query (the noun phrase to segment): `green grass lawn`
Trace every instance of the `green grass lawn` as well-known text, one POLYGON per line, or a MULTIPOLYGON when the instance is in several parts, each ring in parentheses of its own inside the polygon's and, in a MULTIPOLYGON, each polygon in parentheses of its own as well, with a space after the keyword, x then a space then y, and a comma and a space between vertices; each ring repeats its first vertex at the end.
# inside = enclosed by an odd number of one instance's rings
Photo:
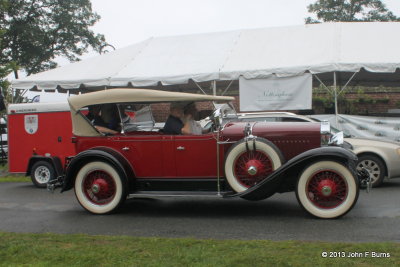
POLYGON ((314 242, 286 241, 277 242, 271 241, 204 240, 193 239, 143 238, 120 236, 59 235, 55 234, 28 234, 0 233, 0 266, 146 266, 174 267, 187 266, 324 266, 400 266, 400 244, 396 243, 336 243, 314 242), (345 257, 330 258, 330 252, 344 252, 345 257), (386 253, 388 257, 372 257, 373 253, 386 253), (351 252, 356 252, 364 257, 348 257, 351 252), (325 258, 320 255, 326 251, 329 256, 325 258), (364 252, 370 252, 367 256, 364 252))
POLYGON ((1 172, 2 176, 0 176, 0 183, 3 182, 31 182, 31 181, 30 177, 28 177, 21 175, 9 175, 8 172, 8 168, 7 164, 0 164, 0 174, 1 172))
POLYGON ((31 182, 31 178, 30 177, 22 176, 3 176, 5 177, 0 177, 0 183, 5 182, 31 182))

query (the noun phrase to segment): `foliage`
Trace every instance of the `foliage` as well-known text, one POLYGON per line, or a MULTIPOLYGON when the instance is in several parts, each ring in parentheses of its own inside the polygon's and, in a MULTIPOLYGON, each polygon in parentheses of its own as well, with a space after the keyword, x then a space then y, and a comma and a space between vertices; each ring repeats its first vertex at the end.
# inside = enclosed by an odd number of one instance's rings
POLYGON ((398 266, 400 262, 399 256, 400 250, 400 245, 396 243, 383 242, 379 243, 335 243, 317 242, 283 241, 278 242, 263 240, 210 240, 159 238, 142 238, 122 236, 59 235, 53 234, 28 234, 0 233, 0 266, 163 266, 286 266, 398 266), (328 257, 321 256, 323 252, 331 252, 328 257), (332 257, 334 252, 341 256, 332 257), (374 253, 382 257, 373 257, 374 253))
POLYGON ((66 1, 52 0, 0 0, 0 49, 1 53, 0 62, 0 85, 8 102, 14 101, 17 99, 22 99, 20 95, 12 95, 8 92, 9 84, 6 79, 10 72, 14 72, 15 78, 18 78, 18 71, 22 70, 28 75, 56 67, 55 57, 65 57, 72 61, 77 61, 79 56, 86 52, 91 48, 99 52, 106 44, 104 36, 100 34, 96 34, 90 29, 101 17, 92 11, 90 0, 70 0, 66 1))
POLYGON ((387 9, 384 3, 380 0, 319 0, 308 6, 308 12, 316 14, 317 19, 310 17, 306 18, 306 24, 332 21, 336 22, 341 21, 345 22, 358 21, 400 21, 400 17, 395 16, 392 12, 387 9))
POLYGON ((103 35, 94 33, 89 27, 93 26, 100 18, 100 16, 92 12, 90 0, 70 0, 66 1, 50 0, 2 0, 2 8, 0 26, 4 31, 3 38, 0 48, 2 53, 1 65, 7 64, 14 61, 19 67, 25 70, 28 75, 42 71, 50 68, 54 68, 57 64, 52 60, 57 56, 63 56, 72 61, 76 61, 80 55, 87 51, 91 47, 99 51, 105 43, 105 39, 103 35))

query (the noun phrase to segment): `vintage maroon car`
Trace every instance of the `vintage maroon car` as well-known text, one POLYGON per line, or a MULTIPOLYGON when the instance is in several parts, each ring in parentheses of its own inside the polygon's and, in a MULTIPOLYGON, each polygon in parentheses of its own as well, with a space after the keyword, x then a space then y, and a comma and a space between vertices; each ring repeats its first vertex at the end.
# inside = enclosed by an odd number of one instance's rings
MULTIPOLYGON (((113 212, 129 197, 157 196, 214 195, 220 197, 239 197, 249 200, 262 200, 276 193, 295 191, 299 203, 308 213, 321 218, 334 218, 342 216, 352 209, 358 199, 360 179, 355 172, 356 157, 352 152, 337 146, 321 146, 321 126, 316 123, 268 123, 254 122, 250 123, 238 122, 221 123, 224 117, 234 112, 228 103, 215 110, 212 118, 214 126, 211 132, 199 135, 169 135, 155 128, 151 110, 160 103, 183 102, 230 102, 234 98, 228 97, 203 95, 140 89, 113 89, 69 97, 73 127, 73 140, 78 154, 70 160, 64 175, 48 186, 53 187, 57 184, 65 191, 74 188, 77 199, 83 208, 95 214, 104 214, 113 212), (92 105, 101 105, 109 110, 119 108, 120 133, 110 135, 102 133, 92 125, 85 115, 92 105)), ((107 121, 107 114, 101 115, 107 121)), ((368 177, 362 177, 364 183, 368 177)))

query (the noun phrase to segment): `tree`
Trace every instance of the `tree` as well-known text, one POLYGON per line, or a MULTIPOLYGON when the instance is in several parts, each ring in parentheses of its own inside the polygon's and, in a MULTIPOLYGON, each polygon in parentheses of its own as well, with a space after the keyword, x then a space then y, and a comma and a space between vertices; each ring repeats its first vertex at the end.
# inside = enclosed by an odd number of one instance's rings
POLYGON ((96 34, 89 28, 95 24, 101 17, 92 11, 90 0, 0 0, 0 28, 3 32, 0 45, 1 55, 0 62, 0 66, 13 66, 13 70, 16 78, 18 78, 18 69, 23 69, 28 75, 56 67, 55 57, 65 57, 72 61, 78 61, 78 57, 92 48, 96 51, 100 51, 101 47, 106 44, 104 36, 100 34, 96 34))
POLYGON ((318 1, 308 6, 308 12, 316 14, 317 19, 310 17, 306 18, 306 24, 333 21, 341 21, 345 22, 356 21, 400 21, 400 17, 395 16, 392 12, 388 10, 383 2, 379 0, 318 0, 318 1))

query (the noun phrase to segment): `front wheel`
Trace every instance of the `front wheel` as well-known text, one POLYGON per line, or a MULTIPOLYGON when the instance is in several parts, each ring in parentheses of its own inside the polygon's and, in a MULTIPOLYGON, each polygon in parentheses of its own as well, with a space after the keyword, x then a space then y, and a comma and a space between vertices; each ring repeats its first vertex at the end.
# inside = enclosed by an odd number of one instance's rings
POLYGON ((298 201, 305 210, 312 215, 321 218, 330 219, 342 216, 352 209, 358 199, 359 191, 359 186, 358 181, 350 170, 341 164, 330 160, 316 162, 308 166, 302 173, 297 183, 296 194, 298 201))
POLYGON ((75 180, 75 194, 80 205, 91 213, 98 214, 105 214, 113 212, 126 200, 126 190, 121 176, 117 170, 114 167, 107 163, 99 161, 89 162, 80 169, 75 180))
POLYGON ((376 187, 380 186, 383 182, 385 175, 385 166, 383 162, 378 157, 371 155, 364 155, 359 157, 357 165, 357 171, 361 170, 363 168, 367 170, 370 175, 371 179, 372 187, 376 187))

